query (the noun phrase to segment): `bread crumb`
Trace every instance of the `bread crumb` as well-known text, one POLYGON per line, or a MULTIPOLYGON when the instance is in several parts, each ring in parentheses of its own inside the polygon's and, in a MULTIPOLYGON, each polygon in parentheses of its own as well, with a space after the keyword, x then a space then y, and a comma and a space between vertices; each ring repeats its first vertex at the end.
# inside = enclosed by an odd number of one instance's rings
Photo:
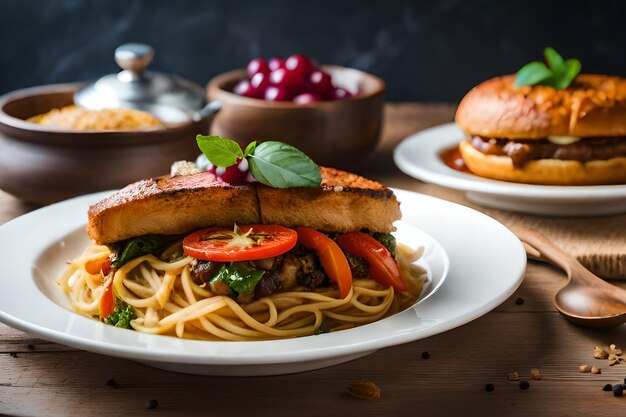
POLYGON ((519 373, 516 371, 508 373, 507 379, 510 381, 518 381, 520 378, 519 373))
POLYGON ((606 351, 598 346, 595 346, 593 354, 593 357, 596 359, 607 359, 609 355, 609 352, 606 351))
POLYGON ((350 395, 354 397, 366 400, 379 400, 381 395, 380 389, 374 382, 367 380, 355 380, 350 383, 346 389, 346 392, 350 395))

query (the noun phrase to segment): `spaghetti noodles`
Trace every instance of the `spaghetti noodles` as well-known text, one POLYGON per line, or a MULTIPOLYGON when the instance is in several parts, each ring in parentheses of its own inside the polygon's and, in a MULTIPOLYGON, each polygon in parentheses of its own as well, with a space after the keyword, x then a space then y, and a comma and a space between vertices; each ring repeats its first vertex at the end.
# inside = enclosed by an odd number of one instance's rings
POLYGON ((398 263, 410 290, 406 293, 395 293, 393 287, 386 288, 371 279, 353 279, 351 290, 345 298, 341 298, 338 289, 333 285, 311 291, 299 287, 265 296, 246 304, 240 304, 230 296, 215 294, 208 285, 195 282, 192 276, 191 267, 195 259, 179 252, 179 242, 162 253, 161 258, 151 255, 145 255, 129 261, 109 275, 105 275, 98 267, 112 254, 107 246, 91 244, 78 259, 71 262, 58 283, 68 295, 73 309, 83 315, 99 319, 101 299, 110 287, 122 303, 132 307, 136 318, 129 323, 133 329, 141 332, 204 340, 223 340, 238 341, 289 338, 310 335, 323 331, 335 331, 373 322, 399 311, 413 303, 419 297, 428 274, 414 262, 421 256, 421 250, 413 251, 398 244, 398 263))

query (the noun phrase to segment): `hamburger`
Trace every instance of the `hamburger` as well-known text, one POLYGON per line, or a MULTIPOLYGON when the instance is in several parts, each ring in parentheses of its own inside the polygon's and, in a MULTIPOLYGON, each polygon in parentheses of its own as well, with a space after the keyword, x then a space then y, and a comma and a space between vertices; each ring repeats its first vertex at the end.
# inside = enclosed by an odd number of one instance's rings
POLYGON ((574 78, 568 86, 558 89, 559 85, 519 85, 519 77, 522 70, 517 74, 497 77, 484 82, 474 88, 462 99, 455 117, 456 122, 466 135, 466 139, 459 146, 463 160, 471 172, 482 177, 523 183, 553 185, 590 185, 626 183, 626 79, 617 76, 582 74, 574 78))

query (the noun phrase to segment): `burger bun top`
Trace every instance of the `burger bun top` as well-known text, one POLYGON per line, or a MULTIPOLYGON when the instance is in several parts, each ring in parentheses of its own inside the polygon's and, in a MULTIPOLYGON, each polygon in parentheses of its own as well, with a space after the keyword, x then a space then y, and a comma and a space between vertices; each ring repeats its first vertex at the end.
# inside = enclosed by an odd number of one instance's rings
POLYGON ((550 136, 599 137, 626 136, 626 78, 604 75, 580 74, 568 88, 561 90, 548 86, 514 86, 515 75, 500 76, 486 81, 475 87, 463 98, 457 110, 455 120, 462 130, 471 135, 492 138, 521 139, 543 139, 550 136))

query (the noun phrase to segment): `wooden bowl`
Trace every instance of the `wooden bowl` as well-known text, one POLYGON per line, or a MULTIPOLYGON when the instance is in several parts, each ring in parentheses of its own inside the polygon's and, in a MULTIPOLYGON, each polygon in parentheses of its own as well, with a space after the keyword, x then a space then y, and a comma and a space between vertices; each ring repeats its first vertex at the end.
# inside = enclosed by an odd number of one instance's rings
POLYGON ((82 84, 59 84, 36 87, 12 92, 0 97, 0 188, 29 203, 46 204, 81 194, 122 187, 137 180, 169 173, 172 162, 179 160, 195 160, 199 152, 195 138, 197 134, 205 134, 209 131, 210 118, 174 127, 144 131, 82 131, 57 128, 35 124, 25 121, 28 117, 73 103, 73 94, 82 84))
POLYGON ((322 101, 305 105, 296 104, 291 102, 274 102, 243 97, 232 93, 232 89, 237 82, 246 76, 246 70, 236 70, 222 74, 211 80, 208 86, 208 99, 222 102, 222 109, 216 117, 211 130, 213 134, 233 139, 244 145, 254 140, 277 140, 291 144, 306 153, 318 164, 350 169, 358 167, 374 149, 379 141, 382 123, 385 85, 380 78, 358 70, 334 66, 324 66, 323 69, 331 74, 336 85, 354 91, 358 88, 358 95, 353 98, 336 101, 322 101))

